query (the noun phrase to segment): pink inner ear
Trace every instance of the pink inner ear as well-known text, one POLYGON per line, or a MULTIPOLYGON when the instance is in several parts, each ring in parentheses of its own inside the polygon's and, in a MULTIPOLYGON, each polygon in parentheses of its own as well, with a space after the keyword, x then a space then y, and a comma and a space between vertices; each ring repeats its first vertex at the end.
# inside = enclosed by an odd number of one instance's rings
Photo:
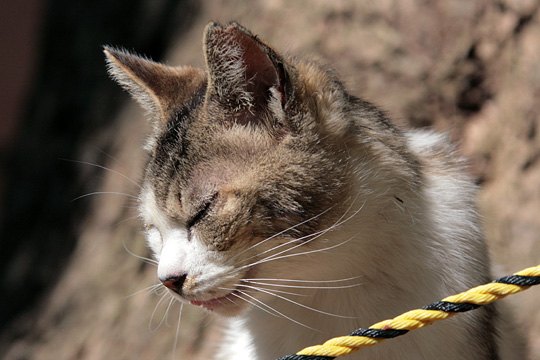
POLYGON ((246 90, 253 94, 255 101, 255 107, 265 106, 268 99, 270 87, 277 86, 279 91, 280 80, 274 64, 270 58, 267 50, 264 45, 255 38, 236 27, 230 27, 224 31, 230 33, 235 42, 242 48, 242 57, 245 67, 247 85, 246 90))

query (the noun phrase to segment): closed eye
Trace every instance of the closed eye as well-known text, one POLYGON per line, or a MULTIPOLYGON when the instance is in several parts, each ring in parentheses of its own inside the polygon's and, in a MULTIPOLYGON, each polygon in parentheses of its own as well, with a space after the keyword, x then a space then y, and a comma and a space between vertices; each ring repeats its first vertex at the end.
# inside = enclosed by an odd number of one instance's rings
POLYGON ((212 205, 216 199, 218 194, 219 193, 215 193, 202 205, 199 211, 186 222, 186 226, 188 230, 189 229, 196 225, 199 222, 207 215, 212 205))

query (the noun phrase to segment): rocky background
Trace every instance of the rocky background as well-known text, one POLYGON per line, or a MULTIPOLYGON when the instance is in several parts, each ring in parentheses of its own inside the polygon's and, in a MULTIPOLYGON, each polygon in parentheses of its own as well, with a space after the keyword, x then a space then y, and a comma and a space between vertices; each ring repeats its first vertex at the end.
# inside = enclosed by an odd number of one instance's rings
MULTIPOLYGON (((318 56, 336 68, 352 92, 384 107, 402 126, 433 127, 450 133, 471 161, 471 171, 481 186, 478 202, 485 224, 485 231, 493 256, 495 275, 507 274, 540 263, 540 101, 540 3, 534 0, 470 0, 426 1, 419 0, 337 1, 313 0, 207 1, 73 1, 51 0, 44 7, 37 69, 30 93, 8 146, 2 147, 0 185, 0 297, 0 359, 207 359, 219 335, 219 322, 186 305, 177 334, 179 307, 147 288, 156 283, 155 267, 132 255, 148 256, 134 207, 137 184, 145 159, 140 147, 148 128, 139 109, 133 104, 121 106, 128 99, 106 76, 99 44, 122 45, 160 60, 165 53, 168 64, 202 64, 201 38, 204 25, 210 20, 241 22, 277 48, 302 56, 318 56)), ((529 360, 540 360, 540 288, 503 300, 514 313, 517 325, 529 343, 529 360)))

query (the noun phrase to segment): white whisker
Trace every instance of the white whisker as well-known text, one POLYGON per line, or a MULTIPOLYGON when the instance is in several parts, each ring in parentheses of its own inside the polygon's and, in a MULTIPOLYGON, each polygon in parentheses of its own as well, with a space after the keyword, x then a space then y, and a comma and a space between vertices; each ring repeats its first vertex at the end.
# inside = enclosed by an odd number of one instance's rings
MULTIPOLYGON (((232 303, 236 305, 236 302, 235 302, 231 299, 228 297, 226 297, 227 300, 232 303)), ((221 288, 219 289, 226 290, 230 290, 226 288, 221 288)))
MULTIPOLYGON (((292 292, 280 290, 276 290, 274 289, 272 290, 278 293, 287 294, 285 295, 302 296, 308 296, 304 294, 300 294, 292 292)), ((242 286, 240 283, 238 286, 242 286)))
POLYGON ((347 316, 331 313, 311 307, 295 301, 287 298, 283 296, 277 294, 267 289, 265 289, 254 287, 247 285, 240 285, 242 286, 254 289, 261 292, 271 295, 291 303, 306 309, 322 314, 335 317, 342 318, 351 319, 355 319, 356 317, 347 316))
POLYGON ((302 323, 286 315, 272 307, 259 300, 243 291, 239 290, 237 290, 240 294, 244 295, 268 308, 275 312, 279 315, 288 320, 294 323, 309 329, 317 332, 321 332, 321 331, 312 327, 302 323))
MULTIPOLYGON (((280 316, 277 314, 272 312, 253 302, 243 298, 239 296, 240 295, 236 293, 232 293, 230 294, 242 300, 259 309, 273 316, 280 316)), ((233 290, 233 289, 221 288, 224 290, 233 290)), ((231 299, 228 298, 230 301, 234 303, 231 299)), ((237 291, 239 290, 234 289, 235 290, 237 291)))
POLYGON ((139 290, 125 297, 128 298, 129 298, 141 293, 144 292, 150 293, 159 288, 159 287, 163 285, 160 283, 156 283, 158 284, 154 284, 139 290))
POLYGON ((333 206, 310 218, 290 227, 275 234, 251 246, 237 254, 230 259, 231 261, 233 260, 247 251, 251 250, 252 249, 265 243, 266 242, 271 240, 278 236, 279 236, 287 232, 296 228, 321 216, 333 208, 333 206))
MULTIPOLYGON (((276 256, 288 251, 283 251, 276 254, 272 256, 267 257, 250 264, 239 267, 234 271, 239 271, 249 267, 272 261, 301 255, 305 255, 324 251, 333 249, 342 245, 348 242, 354 238, 350 236, 350 238, 340 243, 324 248, 311 250, 303 252, 290 254, 280 256, 276 256)), ((292 250, 300 246, 296 246, 287 250, 292 250)))
POLYGON ((70 162, 82 164, 91 166, 99 168, 116 174, 127 180, 131 183, 135 185, 140 189, 141 189, 141 185, 134 180, 118 171, 104 166, 84 161, 67 159, 60 159, 62 160, 70 162))
POLYGON ((141 256, 136 254, 130 250, 129 249, 126 244, 124 240, 122 243, 123 247, 126 251, 129 254, 141 260, 146 263, 150 264, 154 266, 158 266, 158 261, 152 259, 147 257, 141 256))
MULTIPOLYGON (((289 245, 289 244, 301 241, 307 238, 309 238, 325 232, 328 230, 326 229, 322 230, 320 230, 312 234, 306 235, 302 237, 292 239, 284 243, 275 246, 260 253, 254 255, 245 259, 243 259, 243 262, 247 261, 253 258, 258 257, 264 254, 278 249, 285 246, 289 245)), ((277 234, 257 244, 261 244, 268 240, 270 240, 274 237, 280 235, 280 233, 277 234)), ((295 226, 298 226, 306 222, 312 220, 310 219, 307 220, 295 226)), ((345 215, 343 215, 336 221, 340 221, 343 217, 345 215)), ((325 211, 332 209, 330 208, 325 211)), ((322 213, 318 215, 322 215, 322 213)))
POLYGON ((75 198, 71 201, 76 201, 83 198, 90 196, 97 195, 119 195, 138 200, 138 197, 127 193, 110 191, 95 191, 97 192, 93 192, 82 195, 75 198))
MULTIPOLYGON (((274 254, 268 256, 262 259, 256 261, 250 264, 239 267, 237 270, 241 270, 258 264, 270 260, 275 257, 284 258, 278 256, 295 249, 299 247, 304 246, 310 243, 320 237, 324 235, 328 232, 334 229, 353 218, 355 216, 362 210, 365 205, 365 203, 357 210, 351 215, 344 220, 343 219, 349 211, 352 206, 352 204, 338 220, 332 225, 326 229, 317 232, 298 239, 294 239, 284 244, 289 244, 305 238, 311 237, 311 239, 286 249, 274 254)), ((282 247, 283 243, 273 248, 282 247)))
POLYGON ((334 249, 347 243, 351 241, 354 237, 351 237, 346 240, 337 244, 328 247, 297 253, 289 254, 277 257, 273 257, 268 259, 264 259, 259 262, 254 264, 255 265, 276 260, 303 255, 311 254, 334 249))
MULTIPOLYGON (((243 301, 244 301, 260 310, 264 311, 264 312, 273 316, 279 317, 279 314, 276 313, 266 309, 260 305, 257 304, 252 301, 245 299, 244 298, 240 296, 240 293, 236 294, 237 293, 232 293, 232 295, 238 298, 243 301)), ((230 300, 232 301, 233 300, 229 299, 230 300)))
POLYGON ((362 206, 351 215, 344 220, 343 219, 346 214, 350 209, 350 206, 347 210, 335 223, 326 229, 322 231, 317 232, 315 237, 294 246, 265 258, 268 259, 280 255, 284 253, 305 245, 311 242, 340 226, 351 219, 359 213, 363 209, 365 202, 362 206))
MULTIPOLYGON (((166 326, 170 327, 169 318, 169 311, 171 307, 175 300, 175 299, 172 295, 171 298, 165 311, 164 318, 165 318, 165 322, 166 326)), ((163 323, 163 318, 162 321, 163 323)))
MULTIPOLYGON (((316 236, 322 233, 327 231, 325 230, 320 230, 320 231, 298 238, 294 238, 283 243, 277 245, 260 253, 256 254, 242 260, 244 262, 245 262, 251 259, 259 257, 262 255, 267 253, 278 249, 284 247, 293 243, 296 243, 311 237, 316 236)), ((273 254, 268 255, 271 256, 275 254, 273 254)))
POLYGON ((148 327, 151 332, 153 332, 157 330, 161 324, 161 320, 159 323, 157 327, 153 328, 152 325, 153 320, 157 310, 160 304, 161 304, 168 294, 169 293, 166 293, 162 295, 160 299, 157 303, 151 315, 151 316, 148 327))
MULTIPOLYGON (((138 220, 140 217, 139 215, 135 215, 121 220, 117 222, 118 225, 123 223, 126 222, 134 220, 138 220)), ((129 207, 129 209, 133 209, 137 207, 129 207)))
MULTIPOLYGON (((357 287, 363 285, 359 283, 349 285, 337 286, 312 286, 296 285, 276 284, 268 283, 253 281, 247 281, 243 279, 240 281, 244 281, 251 284, 262 285, 274 287, 284 287, 288 288, 307 289, 343 289, 357 287)), ((277 292, 279 291, 275 289, 271 291, 277 292)))
POLYGON ((176 353, 178 342, 180 329, 181 319, 183 308, 184 303, 180 302, 179 312, 178 316, 178 320, 176 330, 175 340, 174 340, 172 356, 172 360, 176 359, 176 353))
POLYGON ((294 279, 272 278, 251 278, 243 279, 241 280, 252 281, 274 281, 291 282, 312 283, 328 283, 343 282, 357 279, 363 277, 361 276, 357 276, 353 277, 340 279, 324 280, 312 280, 294 279))
POLYGON ((156 295, 161 296, 163 294, 168 292, 168 289, 164 286, 160 287, 158 287, 154 292, 156 295))

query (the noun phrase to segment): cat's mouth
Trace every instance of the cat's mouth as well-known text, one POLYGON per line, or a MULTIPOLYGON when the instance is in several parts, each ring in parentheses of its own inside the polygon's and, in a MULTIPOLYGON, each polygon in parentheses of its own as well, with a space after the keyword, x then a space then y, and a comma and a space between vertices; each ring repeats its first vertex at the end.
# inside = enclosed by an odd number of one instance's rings
MULTIPOLYGON (((241 311, 241 309, 245 307, 246 303, 245 301, 241 301, 242 298, 241 293, 237 285, 236 287, 230 289, 230 292, 224 294, 218 297, 207 300, 190 300, 190 304, 201 307, 207 310, 211 311, 215 311, 225 314, 223 315, 237 313, 241 311)), ((252 266, 242 277, 242 279, 247 278, 253 277, 255 270, 252 266)))
POLYGON ((192 300, 189 302, 193 305, 199 306, 211 311, 215 310, 217 308, 222 306, 227 305, 235 304, 235 299, 237 299, 240 293, 236 290, 231 291, 231 292, 224 296, 204 301, 200 300, 192 300))

